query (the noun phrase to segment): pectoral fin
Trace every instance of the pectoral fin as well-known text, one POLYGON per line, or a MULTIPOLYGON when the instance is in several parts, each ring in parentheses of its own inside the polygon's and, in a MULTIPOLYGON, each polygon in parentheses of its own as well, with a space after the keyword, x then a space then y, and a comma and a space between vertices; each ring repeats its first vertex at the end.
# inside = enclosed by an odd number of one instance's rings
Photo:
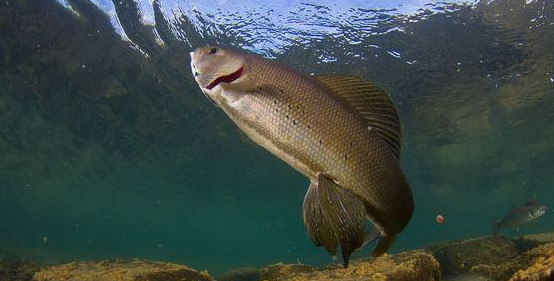
POLYGON ((358 197, 347 190, 341 187, 325 176, 320 174, 317 179, 312 181, 304 199, 303 214, 304 222, 307 233, 315 245, 324 247, 332 256, 336 255, 338 245, 340 245, 342 253, 344 265, 348 266, 350 256, 353 251, 362 246, 364 239, 365 207, 364 203, 358 197))

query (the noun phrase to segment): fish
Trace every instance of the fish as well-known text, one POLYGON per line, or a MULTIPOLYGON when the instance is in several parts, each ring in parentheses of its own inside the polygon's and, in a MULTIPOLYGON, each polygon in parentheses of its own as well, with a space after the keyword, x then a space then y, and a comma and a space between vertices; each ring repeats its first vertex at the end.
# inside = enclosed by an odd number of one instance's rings
POLYGON ((396 237, 410 221, 414 208, 412 192, 399 160, 401 147, 401 128, 397 110, 389 97, 375 84, 355 77, 343 75, 309 75, 275 60, 244 52, 209 46, 199 48, 190 53, 192 74, 201 91, 212 103, 218 107, 252 140, 308 178, 310 183, 303 201, 302 216, 307 235, 316 246, 323 246, 328 253, 335 257, 340 246, 344 267, 348 266, 351 254, 371 242, 377 242, 371 254, 374 258, 384 254, 394 242, 396 237))
POLYGON ((512 206, 509 212, 500 220, 495 220, 494 222, 492 234, 494 236, 498 234, 501 229, 519 228, 519 226, 536 220, 545 214, 548 208, 540 203, 539 203, 537 199, 533 199, 528 201, 527 201, 523 207, 518 207, 512 206))

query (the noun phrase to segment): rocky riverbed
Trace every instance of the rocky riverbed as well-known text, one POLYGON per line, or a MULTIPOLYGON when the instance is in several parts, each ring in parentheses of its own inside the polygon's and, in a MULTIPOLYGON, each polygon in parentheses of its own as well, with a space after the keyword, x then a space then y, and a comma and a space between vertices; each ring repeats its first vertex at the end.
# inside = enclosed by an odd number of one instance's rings
POLYGON ((385 255, 376 259, 365 258, 353 261, 347 269, 337 265, 330 265, 325 268, 318 268, 303 264, 275 264, 260 268, 238 268, 215 278, 205 271, 198 271, 182 265, 163 262, 135 259, 128 260, 78 261, 51 266, 41 266, 6 256, 1 257, 0 266, 0 280, 13 281, 108 281, 116 280, 127 281, 266 281, 329 281, 333 280, 348 281, 366 280, 371 281, 407 281, 411 280, 424 281, 437 281, 441 280, 462 281, 488 280, 495 281, 554 281, 554 233, 541 233, 510 239, 504 236, 492 236, 456 241, 449 241, 431 245, 426 249, 414 250, 391 255, 385 255))

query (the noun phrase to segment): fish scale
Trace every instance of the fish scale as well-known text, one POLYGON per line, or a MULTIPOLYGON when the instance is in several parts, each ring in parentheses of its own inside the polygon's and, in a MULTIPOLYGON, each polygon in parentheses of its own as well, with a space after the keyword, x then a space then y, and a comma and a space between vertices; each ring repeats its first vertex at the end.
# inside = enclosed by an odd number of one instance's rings
POLYGON ((380 197, 386 196, 386 184, 380 183, 389 170, 399 170, 398 162, 390 156, 389 150, 376 133, 369 130, 363 121, 346 104, 306 77, 300 78, 278 64, 274 63, 252 64, 259 69, 251 69, 259 84, 265 86, 260 94, 253 93, 244 97, 242 101, 244 107, 231 113, 236 119, 235 123, 244 123, 257 133, 263 135, 271 142, 278 145, 281 149, 272 152, 282 159, 295 158, 286 162, 293 166, 300 158, 303 165, 309 167, 308 171, 300 171, 309 178, 314 178, 318 172, 324 172, 343 186, 369 201, 380 209, 386 209, 389 203, 379 207, 380 197), (299 117, 288 109, 288 104, 300 104, 303 108, 307 106, 303 122, 294 126, 292 120, 299 117), (276 84, 270 77, 282 77, 281 81, 289 82, 276 84), (249 107, 254 114, 250 119, 245 113, 249 107), (354 147, 349 147, 350 142, 357 143, 354 147), (271 99, 279 99, 278 103, 274 104, 271 99), (344 155, 351 155, 345 160, 344 155), (366 191, 371 188, 371 195, 366 191), (376 169, 371 167, 382 167, 382 169, 376 169), (294 141, 299 138, 304 141, 294 141))
MULTIPOLYGON (((368 218, 372 224, 386 239, 381 239, 374 252, 384 252, 394 240, 394 236, 402 230, 410 219, 413 211, 413 202, 411 191, 398 161, 400 129, 394 105, 376 88, 368 89, 368 83, 354 78, 320 77, 308 76, 282 64, 256 56, 225 51, 234 60, 240 60, 232 71, 219 75, 218 81, 226 81, 233 71, 241 73, 241 77, 218 85, 216 90, 208 91, 200 86, 249 137, 310 179, 311 184, 304 202, 304 218, 308 233, 316 245, 323 245, 332 255, 339 243, 347 266, 351 251, 361 246, 360 227, 363 233, 363 219, 368 218), (373 103, 374 107, 367 107, 368 103, 373 103)), ((223 55, 210 56, 202 48, 193 53, 193 68, 195 63, 213 66, 219 63, 206 63, 223 55)), ((227 62, 220 62, 224 67, 232 69, 227 62)))

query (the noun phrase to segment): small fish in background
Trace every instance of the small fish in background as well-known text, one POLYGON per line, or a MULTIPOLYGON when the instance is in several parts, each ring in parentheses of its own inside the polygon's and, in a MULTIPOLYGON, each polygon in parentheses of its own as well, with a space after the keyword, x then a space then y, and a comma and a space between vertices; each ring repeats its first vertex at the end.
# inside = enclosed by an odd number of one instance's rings
POLYGON ((212 47, 204 47, 191 52, 191 69, 195 79, 204 95, 227 114, 234 123, 254 141, 310 179, 310 184, 304 199, 303 216, 306 232, 316 246, 322 246, 334 257, 339 247, 342 253, 344 266, 348 266, 351 253, 372 241, 378 241, 371 255, 378 256, 387 251, 410 220, 413 212, 413 199, 410 187, 399 163, 401 128, 396 108, 387 95, 374 84, 354 77, 339 75, 311 76, 277 62, 254 55, 212 47), (371 226, 368 232, 364 229, 368 220, 371 226))
POLYGON ((519 228, 519 226, 536 220, 540 217, 546 213, 547 207, 541 204, 535 199, 529 201, 522 207, 517 207, 513 206, 507 215, 500 220, 495 220, 492 234, 496 236, 501 229, 519 228))

